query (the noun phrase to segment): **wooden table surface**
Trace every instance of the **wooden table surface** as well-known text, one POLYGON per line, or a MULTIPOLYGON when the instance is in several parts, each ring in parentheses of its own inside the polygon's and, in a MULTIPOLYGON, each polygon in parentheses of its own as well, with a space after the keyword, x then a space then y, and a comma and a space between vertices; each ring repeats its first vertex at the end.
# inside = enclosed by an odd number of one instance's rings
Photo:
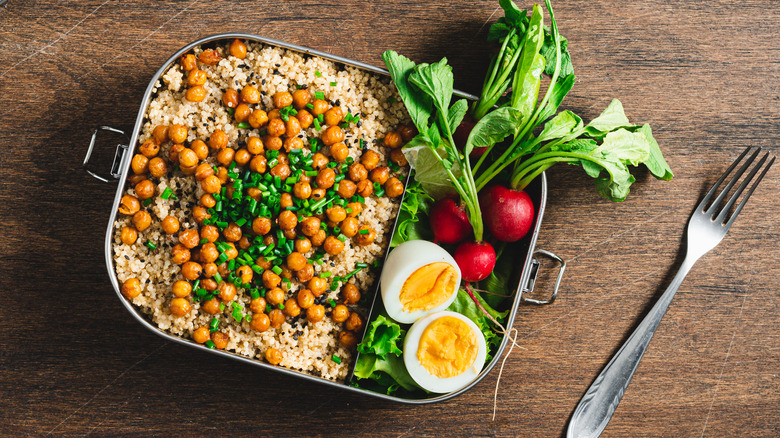
MULTIPOLYGON (((688 216, 697 200, 747 144, 777 149, 780 129, 780 3, 772 1, 559 0, 554 4, 562 32, 567 38, 579 81, 563 105, 590 120, 614 98, 620 98, 631 120, 649 123, 676 175, 671 182, 657 181, 642 171, 626 202, 614 204, 599 198, 583 171, 563 165, 548 172, 551 191, 538 245, 565 257, 568 267, 558 300, 548 307, 521 306, 516 326, 521 346, 505 363, 495 422, 490 420, 497 370, 464 396, 436 405, 411 407, 335 390, 202 353, 161 339, 135 322, 115 296, 104 266, 103 236, 116 186, 95 181, 80 166, 92 129, 101 124, 131 130, 146 84, 163 61, 187 42, 218 32, 243 31, 280 39, 381 66, 381 52, 391 47, 420 62, 447 56, 455 67, 456 87, 477 93, 487 58, 486 28, 502 14, 495 1, 343 1, 331 6, 310 1, 135 1, 101 0, 42 2, 12 0, 0 9, 0 420, 1 435, 146 435, 169 436, 225 435, 458 436, 560 436, 582 394, 667 284, 680 261, 681 239, 688 216)), ((780 323, 778 219, 779 168, 773 168, 723 243, 700 261, 682 285, 604 436, 780 436, 780 323)), ((549 278, 537 287, 549 291, 549 278)))

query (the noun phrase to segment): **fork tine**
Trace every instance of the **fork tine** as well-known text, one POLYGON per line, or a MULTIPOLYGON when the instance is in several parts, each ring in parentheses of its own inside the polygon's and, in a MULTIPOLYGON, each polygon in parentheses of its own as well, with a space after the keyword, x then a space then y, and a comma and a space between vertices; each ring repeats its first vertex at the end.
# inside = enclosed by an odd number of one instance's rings
POLYGON ((738 198, 751 181, 755 175, 760 169, 766 161, 769 155, 768 151, 753 168, 729 199, 725 206, 721 210, 717 217, 712 220, 719 223, 723 223, 727 214, 738 198))
POLYGON ((715 214, 722 202, 728 194, 728 193, 741 177, 752 163, 761 151, 760 147, 755 150, 755 151, 742 165, 733 176, 724 189, 720 192, 718 196, 708 208, 707 213, 711 213, 712 217, 715 214))
POLYGON ((743 152, 730 166, 724 173, 716 182, 708 192, 697 206, 696 210, 700 212, 705 212, 705 208, 708 202, 716 192, 718 188, 728 176, 737 165, 745 156, 750 151, 751 147, 747 147, 743 152))
MULTIPOLYGON (((733 214, 725 225, 728 229, 730 227, 760 182, 774 163, 775 158, 774 155, 762 172, 755 181, 736 208, 733 214)), ((762 164, 769 154, 767 153, 762 160, 762 164)), ((733 203, 731 200, 728 207, 730 208, 733 203)), ((735 196, 733 200, 737 200, 735 196)), ((757 169, 761 166, 759 165, 756 169, 757 169)), ((723 210, 727 212, 727 209, 723 210)))

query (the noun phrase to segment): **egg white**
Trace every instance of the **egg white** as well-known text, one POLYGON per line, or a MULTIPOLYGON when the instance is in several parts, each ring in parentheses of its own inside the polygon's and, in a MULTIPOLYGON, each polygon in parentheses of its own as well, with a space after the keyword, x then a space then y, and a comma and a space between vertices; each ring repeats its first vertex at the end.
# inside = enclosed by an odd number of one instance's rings
POLYGON ((400 323, 409 324, 428 314, 446 309, 455 300, 461 280, 461 272, 453 257, 445 250, 434 243, 423 240, 412 240, 400 244, 391 251, 385 261, 380 280, 380 289, 385 309, 391 318, 400 323), (412 312, 406 312, 399 298, 403 284, 416 270, 424 266, 436 262, 445 262, 451 265, 456 271, 456 276, 455 288, 447 299, 440 305, 428 310, 420 310, 412 312))
POLYGON ((441 311, 427 316, 414 323, 408 331, 404 341, 403 356, 405 365, 411 377, 419 386, 428 391, 436 393, 448 393, 461 389, 473 381, 479 374, 484 366, 487 354, 486 342, 484 336, 475 323, 465 316, 459 313, 448 311, 441 311), (421 337, 425 329, 432 323, 443 316, 451 316, 459 319, 469 326, 477 339, 478 349, 474 362, 462 374, 447 378, 442 378, 431 374, 419 361, 417 354, 421 337))

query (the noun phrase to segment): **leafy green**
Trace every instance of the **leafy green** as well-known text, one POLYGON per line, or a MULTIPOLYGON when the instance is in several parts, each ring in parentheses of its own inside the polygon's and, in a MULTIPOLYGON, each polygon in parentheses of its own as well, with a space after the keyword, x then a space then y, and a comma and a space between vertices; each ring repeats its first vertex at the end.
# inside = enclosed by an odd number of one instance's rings
POLYGON ((502 243, 500 246, 496 247, 496 264, 493 270, 488 277, 479 283, 479 288, 487 292, 483 298, 491 307, 496 308, 515 292, 515 288, 511 284, 513 277, 514 270, 518 260, 513 254, 509 253, 506 243, 502 243))
POLYGON ((394 51, 385 51, 382 56, 385 63, 395 84, 399 94, 413 122, 420 132, 427 130, 433 107, 432 103, 427 96, 415 93, 411 90, 408 82, 408 78, 415 66, 414 62, 394 51))
POLYGON ((408 79, 409 83, 413 84, 426 95, 433 100, 435 106, 439 111, 441 117, 446 120, 453 89, 454 78, 452 72, 452 68, 447 63, 447 59, 443 57, 440 61, 432 64, 423 63, 416 66, 409 75, 408 79))
POLYGON ((541 74, 544 64, 544 57, 538 53, 543 44, 543 17, 541 7, 536 3, 533 8, 529 26, 523 44, 522 52, 512 84, 513 90, 511 100, 511 106, 518 110, 523 114, 531 114, 537 102, 539 88, 541 81, 541 74))
POLYGON ((421 184, 427 195, 437 200, 447 196, 455 192, 451 180, 449 173, 457 177, 461 174, 459 165, 448 160, 443 162, 437 157, 448 157, 444 147, 437 148, 439 156, 435 155, 432 147, 427 144, 418 144, 414 139, 401 150, 411 167, 415 172, 414 179, 421 184), (445 168, 445 163, 451 165, 450 169, 445 168))
POLYGON ((673 172, 664 158, 657 142, 652 135, 651 128, 647 123, 636 131, 643 134, 650 145, 650 156, 644 163, 654 177, 667 181, 673 179, 673 172))
POLYGON ((394 392, 400 387, 408 391, 420 389, 413 380, 406 369, 402 357, 402 344, 405 331, 395 322, 380 314, 369 326, 363 341, 357 347, 360 354, 354 368, 354 375, 360 379, 370 379, 387 388, 386 393, 390 394, 394 392))
POLYGON ((358 351, 362 353, 372 353, 383 359, 389 354, 401 355, 402 351, 397 345, 400 341, 404 332, 399 325, 384 316, 380 314, 371 323, 363 340, 358 347, 358 351))
POLYGON ((582 129, 583 123, 580 117, 570 111, 566 110, 559 113, 552 119, 545 124, 543 130, 537 137, 537 141, 540 142, 572 136, 576 137, 582 129))
POLYGON ((519 119, 522 115, 519 111, 511 107, 503 107, 493 111, 477 122, 470 134, 464 148, 464 154, 468 155, 474 148, 487 147, 504 140, 508 136, 514 133, 516 127, 519 119))
POLYGON ((461 99, 457 101, 450 107, 447 121, 451 131, 454 132, 462 121, 468 109, 468 104, 466 99, 461 99))
POLYGON ((427 217, 434 200, 423 188, 419 181, 411 179, 405 189, 405 193, 404 200, 400 207, 396 224, 396 228, 389 246, 394 247, 408 240, 431 240, 433 236, 428 223, 427 217))
POLYGON ((585 128, 585 134, 593 138, 603 138, 607 133, 620 128, 631 128, 637 126, 629 122, 624 112, 622 104, 618 99, 613 99, 604 111, 597 117, 590 122, 585 128))
POLYGON ((542 123, 555 114, 555 113, 565 97, 572 88, 576 79, 575 75, 571 74, 562 78, 552 85, 552 91, 550 95, 550 98, 540 113, 538 119, 538 123, 542 123))
MULTIPOLYGON (((553 36, 553 32, 545 26, 544 43, 540 51, 541 55, 546 59, 545 70, 545 74, 552 76, 555 70, 556 60, 557 56, 556 53, 555 40, 553 36)), ((563 79, 574 73, 573 66, 570 55, 568 51, 568 42, 566 38, 560 35, 559 35, 561 58, 559 77, 563 79)))

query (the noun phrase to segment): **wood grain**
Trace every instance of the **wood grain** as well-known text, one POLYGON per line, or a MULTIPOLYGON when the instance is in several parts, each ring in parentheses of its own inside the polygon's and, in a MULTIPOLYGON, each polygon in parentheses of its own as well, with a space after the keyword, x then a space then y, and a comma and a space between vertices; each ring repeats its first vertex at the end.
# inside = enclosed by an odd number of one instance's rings
MULTIPOLYGON (((434 406, 408 407, 341 392, 203 354, 167 342, 141 328, 121 307, 107 278, 102 243, 114 187, 89 178, 79 167, 92 128, 105 124, 130 130, 147 82, 162 61, 181 46, 201 36, 228 31, 257 33, 379 65, 381 52, 391 47, 420 62, 447 56, 455 68, 457 88, 478 93, 487 58, 486 29, 501 14, 495 1, 343 1, 338 3, 254 1, 132 1, 30 2, 11 0, 0 10, 0 393, 1 435, 145 435, 178 436, 216 435, 479 436, 560 436, 581 395, 673 275, 685 222, 694 203, 746 144, 776 149, 780 131, 780 3, 770 0, 720 1, 558 1, 555 6, 562 32, 568 39, 579 81, 564 105, 589 120, 613 98, 621 99, 631 120, 650 123, 677 177, 664 183, 641 173, 626 202, 615 205, 598 197, 589 179, 572 167, 549 171, 551 194, 538 245, 568 259, 569 266, 558 302, 548 307, 522 306, 516 325, 524 348, 508 358, 501 383, 496 421, 490 422, 496 371, 466 395, 434 406)), ((778 199, 780 179, 773 168, 724 242, 699 262, 681 288, 604 437, 780 436, 780 349, 778 199)))

